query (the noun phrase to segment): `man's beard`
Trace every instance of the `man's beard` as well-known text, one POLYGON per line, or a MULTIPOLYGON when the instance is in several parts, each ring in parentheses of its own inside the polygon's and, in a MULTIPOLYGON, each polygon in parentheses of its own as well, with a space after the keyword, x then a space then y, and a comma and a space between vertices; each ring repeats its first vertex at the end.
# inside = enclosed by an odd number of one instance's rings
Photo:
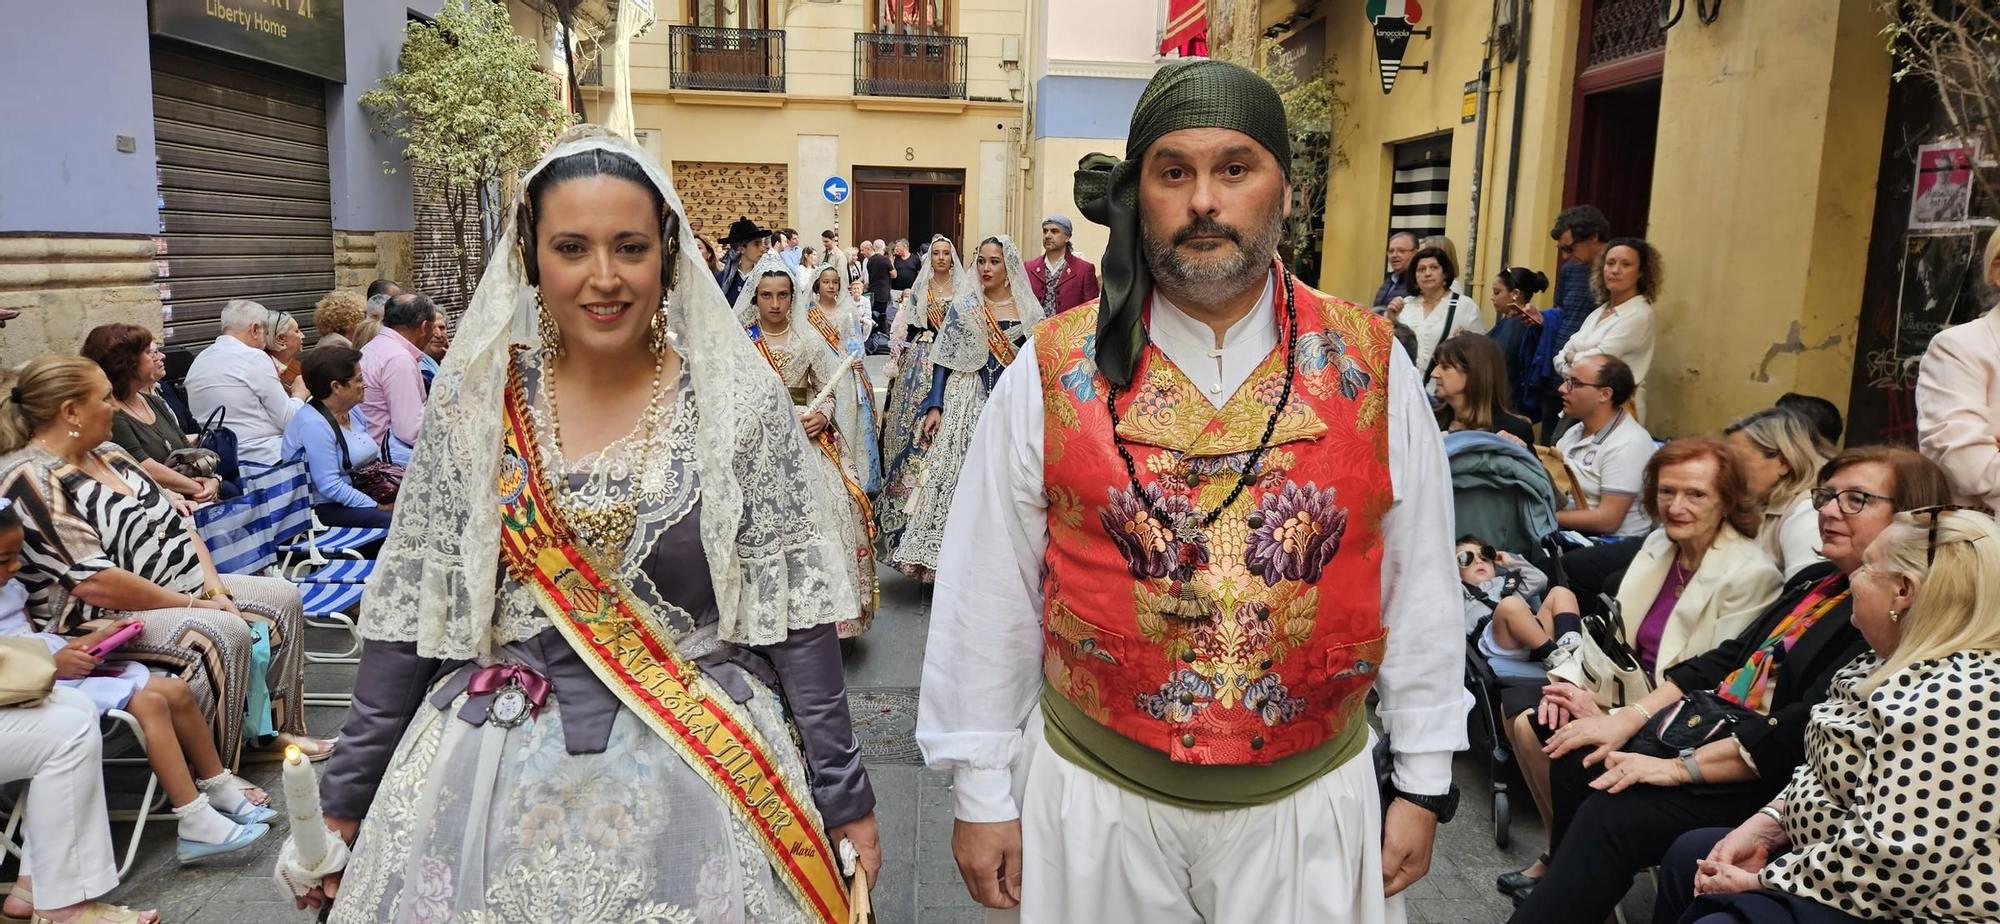
POLYGON ((1163 240, 1142 220, 1142 244, 1149 269, 1156 281, 1179 297, 1197 304, 1217 304, 1254 287, 1261 287, 1283 232, 1282 202, 1273 205, 1261 227, 1250 232, 1201 216, 1174 232, 1171 238, 1163 240), (1238 252, 1229 258, 1198 264, 1184 260, 1177 247, 1198 235, 1221 236, 1235 244, 1238 252))

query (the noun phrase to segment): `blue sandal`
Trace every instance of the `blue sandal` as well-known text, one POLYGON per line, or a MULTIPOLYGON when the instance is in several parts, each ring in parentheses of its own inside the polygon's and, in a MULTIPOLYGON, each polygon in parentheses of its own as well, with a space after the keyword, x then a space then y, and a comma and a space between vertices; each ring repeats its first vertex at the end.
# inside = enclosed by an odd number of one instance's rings
POLYGON ((247 826, 265 822, 277 817, 280 814, 268 806, 251 803, 242 813, 229 813, 217 809, 218 813, 239 825, 247 826))
POLYGON ((251 845, 269 831, 268 824, 259 823, 240 826, 235 834, 227 841, 217 844, 206 843, 182 838, 177 838, 177 855, 180 863, 185 864, 243 849, 251 845))

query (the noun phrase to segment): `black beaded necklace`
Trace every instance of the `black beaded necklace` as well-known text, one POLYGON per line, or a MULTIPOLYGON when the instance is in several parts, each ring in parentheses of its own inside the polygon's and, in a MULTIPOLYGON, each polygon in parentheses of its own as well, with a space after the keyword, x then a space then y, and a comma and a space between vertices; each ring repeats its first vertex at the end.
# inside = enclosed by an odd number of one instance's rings
POLYGON ((1288 269, 1280 269, 1285 299, 1285 333, 1281 344, 1285 358, 1285 376, 1279 399, 1273 407, 1259 443, 1250 454, 1232 490, 1220 505, 1204 514, 1198 511, 1175 524, 1160 508, 1152 496, 1145 491, 1137 475, 1135 460, 1118 434, 1120 419, 1117 403, 1121 389, 1114 383, 1108 383, 1106 398, 1111 420, 1113 441, 1126 469, 1131 489, 1155 519, 1163 524, 1172 524, 1176 540, 1182 545, 1182 579, 1189 577, 1192 569, 1187 547, 1204 541, 1203 531, 1212 526, 1224 511, 1234 504, 1254 480, 1262 456, 1270 446, 1277 425, 1292 394, 1295 375, 1295 359, 1296 315, 1292 277, 1288 269))

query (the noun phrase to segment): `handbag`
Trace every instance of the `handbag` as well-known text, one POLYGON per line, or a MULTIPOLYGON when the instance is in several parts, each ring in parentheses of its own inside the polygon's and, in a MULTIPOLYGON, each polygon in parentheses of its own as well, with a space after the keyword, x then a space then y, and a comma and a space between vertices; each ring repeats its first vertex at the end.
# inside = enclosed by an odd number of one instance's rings
POLYGON ((176 473, 194 479, 214 477, 220 461, 219 455, 211 449, 193 447, 171 450, 165 464, 176 473))
POLYGON ((322 403, 313 400, 312 405, 330 426, 340 455, 342 470, 348 473, 352 486, 380 504, 391 504, 395 502, 405 475, 405 466, 389 461, 389 432, 385 432, 381 443, 379 459, 354 468, 345 437, 345 433, 322 403))
POLYGON ((1681 700, 1657 714, 1634 734, 1622 750, 1662 758, 1677 758, 1681 753, 1733 734, 1737 724, 1757 715, 1754 711, 1725 700, 1711 691, 1695 691, 1684 695, 1681 700))
POLYGON ((198 436, 197 445, 216 454, 218 460, 212 473, 223 481, 238 483, 241 479, 238 451, 238 436, 226 427, 226 407, 218 407, 206 420, 198 436))
POLYGON ((1568 650, 1568 658, 1547 670, 1550 679, 1566 681, 1592 693, 1599 706, 1606 709, 1619 708, 1638 701, 1651 692, 1652 684, 1634 651, 1625 643, 1622 621, 1614 609, 1610 615, 1590 615, 1583 618, 1584 633, 1581 645, 1568 650))
POLYGON ((0 707, 34 705, 45 699, 53 688, 56 676, 54 659, 43 639, 31 636, 0 638, 0 707))

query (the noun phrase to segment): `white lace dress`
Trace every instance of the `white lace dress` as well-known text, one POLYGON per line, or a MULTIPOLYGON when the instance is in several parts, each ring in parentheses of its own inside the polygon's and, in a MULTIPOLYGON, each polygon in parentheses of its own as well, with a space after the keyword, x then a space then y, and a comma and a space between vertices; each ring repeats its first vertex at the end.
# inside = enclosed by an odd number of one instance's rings
MULTIPOLYGON (((809 920, 771 868, 763 848, 679 754, 607 691, 553 628, 504 647, 497 661, 527 664, 549 676, 555 689, 537 717, 511 729, 484 720, 480 701, 467 706, 465 663, 419 659, 409 643, 368 642, 341 750, 327 770, 324 792, 328 813, 365 819, 331 919, 337 922, 647 922, 651 924, 789 923, 809 920)), ((837 645, 829 625, 799 632, 776 647, 742 649, 716 639, 714 599, 698 533, 700 494, 694 461, 695 407, 685 381, 675 402, 663 410, 653 448, 629 437, 570 468, 573 490, 626 492, 636 504, 640 518, 619 574, 654 611, 683 654, 701 665, 709 690, 742 703, 791 788, 815 796, 807 823, 846 823, 874 808, 847 715, 837 645)), ((529 591, 506 578, 500 592, 501 618, 537 619, 529 591)), ((545 464, 552 463, 546 412, 535 402, 545 464)))

